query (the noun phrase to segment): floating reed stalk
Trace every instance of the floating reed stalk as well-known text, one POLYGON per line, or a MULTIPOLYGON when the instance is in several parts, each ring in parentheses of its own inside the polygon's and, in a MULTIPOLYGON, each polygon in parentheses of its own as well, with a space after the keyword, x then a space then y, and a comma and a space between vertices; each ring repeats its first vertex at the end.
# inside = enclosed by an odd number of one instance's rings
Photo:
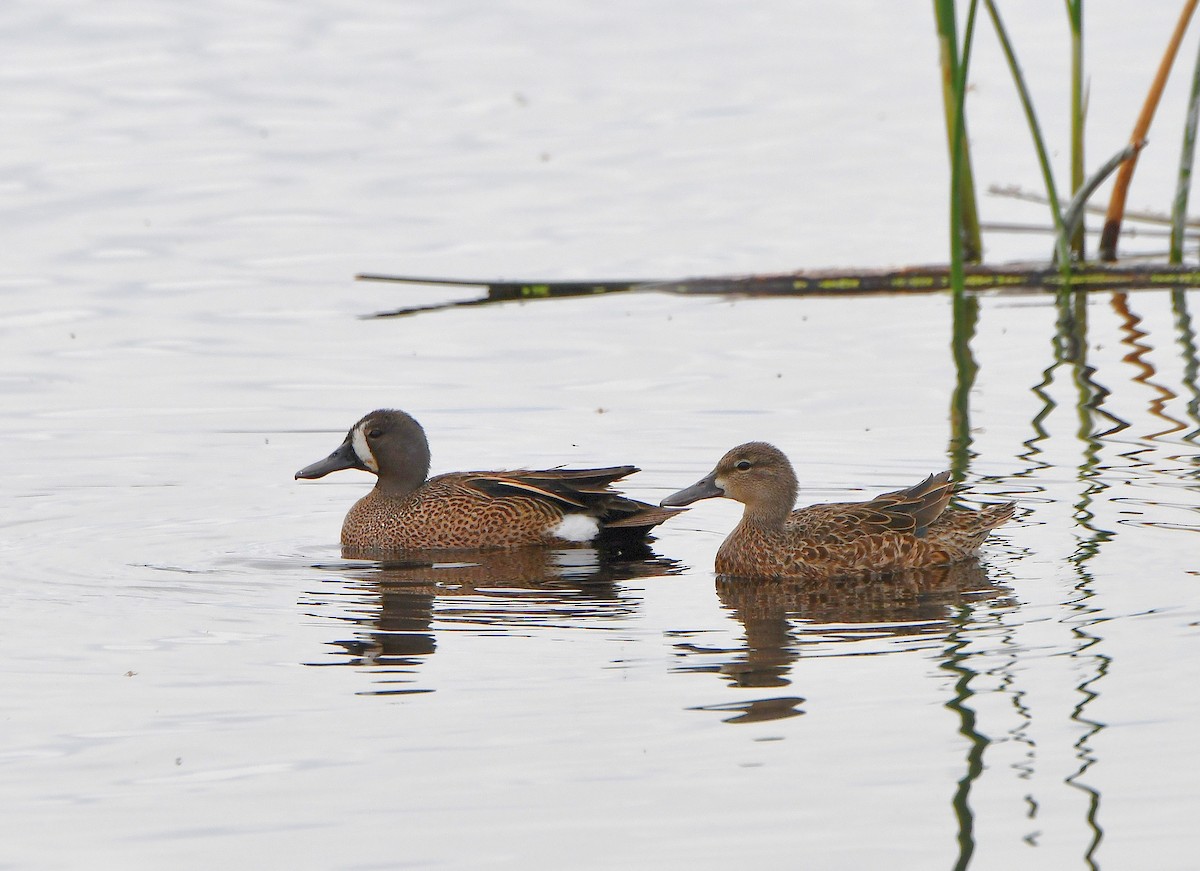
MULTIPOLYGON (((951 271, 946 265, 881 271, 815 270, 775 274, 692 278, 675 280, 553 281, 514 282, 359 274, 357 280, 403 284, 477 288, 487 291, 484 297, 404 308, 378 314, 371 317, 391 317, 458 307, 506 302, 599 295, 619 292, 648 291, 695 295, 739 294, 746 296, 800 297, 805 296, 866 296, 874 294, 916 294, 939 293, 951 288, 951 271)), ((1077 266, 1066 278, 1058 268, 1040 266, 995 268, 971 264, 963 267, 965 291, 972 293, 992 291, 1031 294, 1051 292, 1058 293, 1067 286, 1082 290, 1143 290, 1200 287, 1200 268, 1161 265, 1077 266)))

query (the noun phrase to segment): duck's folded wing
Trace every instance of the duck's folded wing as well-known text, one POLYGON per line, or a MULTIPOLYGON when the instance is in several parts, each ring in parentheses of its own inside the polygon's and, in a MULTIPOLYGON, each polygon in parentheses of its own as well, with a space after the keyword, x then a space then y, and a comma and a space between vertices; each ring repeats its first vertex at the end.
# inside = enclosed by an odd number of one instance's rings
POLYGON ((882 494, 864 505, 888 517, 888 529, 897 532, 905 532, 922 536, 930 524, 942 514, 955 490, 950 470, 931 476, 911 487, 882 494))
POLYGON ((627 501, 609 487, 612 483, 639 470, 634 465, 594 469, 561 469, 463 473, 464 484, 492 497, 521 496, 548 501, 563 507, 599 512, 608 507, 613 500, 627 501))
POLYGON ((814 541, 845 541, 864 535, 895 533, 923 536, 927 528, 945 509, 954 490, 949 471, 929 477, 915 486, 882 494, 867 502, 823 504, 799 510, 793 513, 788 525, 800 528, 804 537, 814 541))

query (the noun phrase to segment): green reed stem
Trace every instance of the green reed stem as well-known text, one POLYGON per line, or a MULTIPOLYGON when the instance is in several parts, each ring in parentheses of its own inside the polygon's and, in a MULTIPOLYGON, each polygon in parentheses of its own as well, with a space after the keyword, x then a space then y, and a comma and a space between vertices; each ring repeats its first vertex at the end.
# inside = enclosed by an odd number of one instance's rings
MULTIPOLYGON (((1085 110, 1083 90, 1083 40, 1082 36, 1083 0, 1065 0, 1071 32, 1071 189, 1073 195, 1077 195, 1083 186, 1085 174, 1084 145, 1085 110)), ((1075 257, 1081 261, 1085 258, 1085 228, 1081 219, 1079 226, 1071 233, 1070 244, 1075 257)))
POLYGON ((1184 237, 1184 230, 1194 159, 1198 118, 1200 118, 1200 49, 1198 49, 1197 61, 1194 70, 1181 150, 1176 190, 1172 210, 1172 217, 1169 262, 1173 264, 1182 264, 1184 237))
POLYGON ((1056 233, 1056 257, 1059 268, 1065 278, 1069 276, 1071 264, 1063 231, 1062 215, 1047 152, 1033 105, 1014 51, 993 0, 983 0, 992 20, 1015 83, 1033 140, 1043 176, 1056 233))
POLYGON ((983 254, 973 173, 965 132, 965 91, 977 0, 972 0, 964 40, 964 49, 961 59, 958 52, 957 29, 954 0, 934 0, 934 9, 938 30, 944 107, 951 164, 951 285, 956 294, 963 292, 963 262, 979 262, 983 254))
POLYGON ((965 292, 964 262, 979 263, 982 257, 982 247, 974 182, 965 130, 965 99, 978 2, 970 1, 961 57, 956 56, 954 90, 955 101, 953 115, 954 123, 951 145, 952 162, 951 185, 952 210, 961 217, 957 227, 952 223, 951 291, 960 303, 965 292))

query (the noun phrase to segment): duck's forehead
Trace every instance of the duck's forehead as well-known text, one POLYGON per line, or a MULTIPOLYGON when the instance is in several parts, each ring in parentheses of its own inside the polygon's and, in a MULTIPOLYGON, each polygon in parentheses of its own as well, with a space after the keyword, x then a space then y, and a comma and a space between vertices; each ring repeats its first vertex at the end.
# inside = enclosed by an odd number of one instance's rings
POLYGON ((364 418, 351 430, 351 444, 355 453, 363 464, 372 471, 378 473, 379 469, 378 464, 368 443, 366 433, 371 424, 370 418, 364 418))
POLYGON ((773 446, 764 444, 755 446, 747 452, 749 457, 758 462, 777 461, 784 458, 784 454, 779 450, 773 446))
POLYGON ((365 432, 371 424, 377 424, 379 415, 378 412, 372 412, 363 416, 354 426, 352 430, 361 429, 365 432))
POLYGON ((719 465, 722 467, 730 468, 734 467, 737 463, 743 460, 758 461, 762 459, 761 453, 751 448, 743 447, 739 447, 731 450, 723 457, 719 465))

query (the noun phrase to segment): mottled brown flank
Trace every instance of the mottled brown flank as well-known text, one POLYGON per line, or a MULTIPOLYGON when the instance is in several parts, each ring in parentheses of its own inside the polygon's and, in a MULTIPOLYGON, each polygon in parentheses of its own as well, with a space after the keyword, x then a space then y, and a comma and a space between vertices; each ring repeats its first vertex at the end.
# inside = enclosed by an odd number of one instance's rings
MULTIPOLYGON (((893 500, 893 493, 868 502, 815 505, 793 511, 781 528, 767 528, 745 517, 720 547, 714 566, 719 574, 752 577, 784 577, 819 580, 848 576, 880 575, 909 569, 951 564, 972 557, 991 530, 1012 518, 1014 507, 1011 503, 989 506, 978 511, 946 507, 919 536, 913 532, 898 532, 888 528, 906 508, 889 501, 887 513, 879 511, 880 500, 893 500)), ((911 490, 929 485, 926 481, 911 490)))
MULTIPOLYGON (((602 526, 652 527, 670 514, 626 498, 606 488, 596 492, 574 493, 582 508, 571 510, 559 500, 552 500, 535 492, 524 493, 514 488, 510 493, 496 493, 497 483, 507 479, 517 484, 523 480, 520 472, 449 473, 432 478, 406 497, 387 496, 375 488, 353 506, 343 524, 341 542, 346 547, 391 549, 508 548, 536 545, 579 545, 587 542, 568 542, 553 536, 552 531, 568 513, 585 513, 597 517, 602 526), (493 492, 486 492, 479 487, 486 486, 493 492)), ((535 473, 543 485, 547 476, 555 476, 555 470, 535 473)), ((558 481, 566 494, 570 493, 568 482, 558 481)))

